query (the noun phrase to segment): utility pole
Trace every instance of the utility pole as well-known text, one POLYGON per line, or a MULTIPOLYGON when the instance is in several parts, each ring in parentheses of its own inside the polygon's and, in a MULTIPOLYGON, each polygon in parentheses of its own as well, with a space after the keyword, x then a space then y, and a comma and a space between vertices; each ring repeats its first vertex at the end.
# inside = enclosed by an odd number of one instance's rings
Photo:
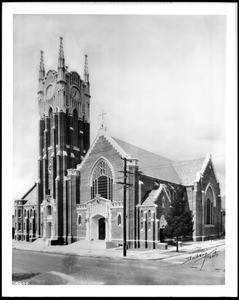
POLYGON ((127 171, 127 161, 132 161, 124 157, 123 159, 123 157, 120 159, 124 160, 124 170, 118 172, 123 172, 124 174, 124 181, 122 182, 116 182, 119 184, 123 184, 123 255, 125 258, 127 251, 127 238, 126 221, 126 192, 127 186, 132 186, 132 184, 127 183, 127 174, 134 174, 127 171))
POLYGON ((127 247, 126 234, 127 234, 126 229, 126 179, 127 173, 126 175, 127 169, 127 160, 128 159, 124 158, 124 179, 123 202, 123 256, 126 256, 127 247))

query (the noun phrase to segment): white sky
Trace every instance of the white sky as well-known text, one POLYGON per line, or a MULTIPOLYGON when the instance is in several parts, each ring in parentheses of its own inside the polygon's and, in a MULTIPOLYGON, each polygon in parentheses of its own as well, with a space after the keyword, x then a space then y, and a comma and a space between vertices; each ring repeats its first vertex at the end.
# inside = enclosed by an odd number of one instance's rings
POLYGON ((13 198, 19 198, 30 188, 37 179, 38 137, 37 127, 38 123, 37 92, 40 49, 44 51, 46 69, 57 69, 59 42, 59 36, 63 36, 65 59, 70 71, 74 70, 83 76, 84 54, 88 54, 91 89, 91 141, 96 137, 100 122, 99 115, 103 108, 107 113, 104 120, 111 135, 140 147, 176 161, 203 157, 208 153, 212 154, 217 174, 224 194, 225 164, 225 78, 226 16, 178 16, 76 15, 14 15, 14 103, 13 107, 14 125, 14 158, 13 165, 14 185, 13 198))

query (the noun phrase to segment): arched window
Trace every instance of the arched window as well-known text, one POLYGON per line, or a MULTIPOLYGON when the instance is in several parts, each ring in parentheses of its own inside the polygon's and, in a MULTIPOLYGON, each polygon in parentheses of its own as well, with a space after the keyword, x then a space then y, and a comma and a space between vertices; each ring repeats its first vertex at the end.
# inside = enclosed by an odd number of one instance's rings
POLYGON ((141 210, 141 218, 143 218, 143 210, 141 210))
POLYGON ((55 142, 57 146, 58 144, 58 110, 56 107, 55 121, 55 142))
POLYGON ((211 202, 209 198, 208 198, 206 202, 206 224, 211 224, 211 202))
POLYGON ((53 141, 53 128, 52 130, 53 126, 53 111, 51 107, 49 110, 49 142, 48 146, 50 147, 52 145, 53 141))
POLYGON ((140 225, 141 230, 143 230, 143 222, 141 222, 140 225))
POLYGON ((148 231, 151 230, 151 222, 149 220, 148 225, 148 231))
POLYGON ((165 208, 165 197, 163 195, 162 202, 162 208, 165 208))
POLYGON ((19 208, 18 213, 18 217, 21 217, 21 210, 19 208))
POLYGON ((214 197, 213 192, 210 186, 207 190, 206 195, 205 205, 204 210, 205 208, 205 224, 208 225, 212 225, 213 223, 213 209, 214 197))
POLYGON ((51 215, 52 213, 52 209, 50 205, 48 205, 47 208, 47 215, 51 215))
POLYGON ((105 160, 101 159, 94 168, 93 173, 91 185, 91 198, 94 199, 96 195, 96 194, 100 194, 101 197, 111 200, 113 200, 113 192, 112 187, 113 189, 113 184, 112 173, 109 166, 108 165, 105 160))
POLYGON ((73 130, 74 128, 73 135, 73 144, 72 142, 73 146, 79 147, 77 146, 79 146, 78 143, 78 130, 79 132, 78 127, 78 113, 76 109, 74 109, 73 114, 73 130))
POLYGON ((151 212, 152 211, 148 210, 148 218, 151 218, 151 212))
POLYGON ((122 225, 121 224, 121 214, 118 214, 118 218, 117 223, 118 221, 118 226, 122 225))
POLYGON ((78 225, 81 225, 81 221, 82 223, 81 219, 81 215, 79 215, 78 218, 78 225))
POLYGON ((71 135, 70 124, 70 118, 68 109, 67 108, 65 117, 66 125, 67 133, 66 137, 66 141, 67 145, 70 145, 71 141, 72 143, 71 139, 71 135))

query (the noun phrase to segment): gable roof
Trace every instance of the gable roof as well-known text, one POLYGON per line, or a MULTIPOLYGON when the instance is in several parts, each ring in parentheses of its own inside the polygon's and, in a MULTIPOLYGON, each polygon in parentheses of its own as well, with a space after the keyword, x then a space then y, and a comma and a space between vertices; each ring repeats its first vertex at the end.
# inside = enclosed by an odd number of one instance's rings
POLYGON ((23 199, 28 201, 23 205, 26 206, 30 205, 34 206, 37 205, 37 190, 36 186, 37 186, 36 184, 32 190, 31 188, 31 191, 24 197, 25 198, 23 199))
POLYGON ((167 181, 173 183, 185 185, 193 185, 194 181, 198 181, 200 177, 199 174, 203 174, 208 164, 211 160, 211 156, 207 154, 206 158, 201 158, 197 159, 178 162, 174 162, 171 160, 128 143, 116 138, 112 137, 105 129, 101 129, 98 134, 94 141, 81 163, 77 167, 78 170, 80 170, 84 164, 94 147, 100 137, 104 136, 106 139, 116 150, 122 157, 132 158, 136 158, 138 161, 139 171, 140 171, 147 176, 167 181))
POLYGON ((164 184, 160 184, 159 188, 155 190, 152 190, 146 199, 142 204, 143 205, 154 205, 156 200, 157 200, 159 196, 162 192, 163 191, 164 191, 169 201, 170 201, 170 198, 169 198, 164 184))
POLYGON ((179 162, 174 162, 173 165, 174 168, 178 174, 181 180, 183 185, 187 186, 189 185, 193 185, 194 181, 196 181, 198 172, 200 172, 205 161, 205 158, 206 157, 192 160, 183 161, 179 162))
POLYGON ((144 174, 154 178, 156 178, 180 184, 181 180, 174 168, 172 164, 172 161, 168 159, 148 151, 135 146, 120 140, 116 138, 113 138, 118 144, 128 155, 138 159, 139 171, 142 171, 144 174))

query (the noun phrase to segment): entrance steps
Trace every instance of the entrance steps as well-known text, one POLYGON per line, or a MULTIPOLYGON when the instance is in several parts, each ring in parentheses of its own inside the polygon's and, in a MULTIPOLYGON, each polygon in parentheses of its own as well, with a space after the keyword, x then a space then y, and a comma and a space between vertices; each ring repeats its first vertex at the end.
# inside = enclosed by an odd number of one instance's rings
POLYGON ((81 249, 85 249, 89 250, 94 249, 106 249, 106 241, 102 240, 95 240, 91 241, 85 240, 81 240, 75 243, 74 244, 81 249))
POLYGON ((37 245, 43 245, 44 243, 44 242, 43 238, 38 238, 32 242, 32 244, 37 245))
MULTIPOLYGON (((104 250, 112 248, 117 248, 117 245, 113 242, 107 242, 104 240, 91 240, 93 241, 85 240, 80 240, 71 244, 59 246, 61 247, 67 247, 67 249, 78 250, 76 249, 93 250, 104 250)), ((46 246, 50 246, 48 240, 43 241, 45 240, 43 238, 39 238, 34 241, 31 244, 40 248, 46 246)), ((51 247, 54 247, 58 246, 58 245, 54 246, 51 247)))

